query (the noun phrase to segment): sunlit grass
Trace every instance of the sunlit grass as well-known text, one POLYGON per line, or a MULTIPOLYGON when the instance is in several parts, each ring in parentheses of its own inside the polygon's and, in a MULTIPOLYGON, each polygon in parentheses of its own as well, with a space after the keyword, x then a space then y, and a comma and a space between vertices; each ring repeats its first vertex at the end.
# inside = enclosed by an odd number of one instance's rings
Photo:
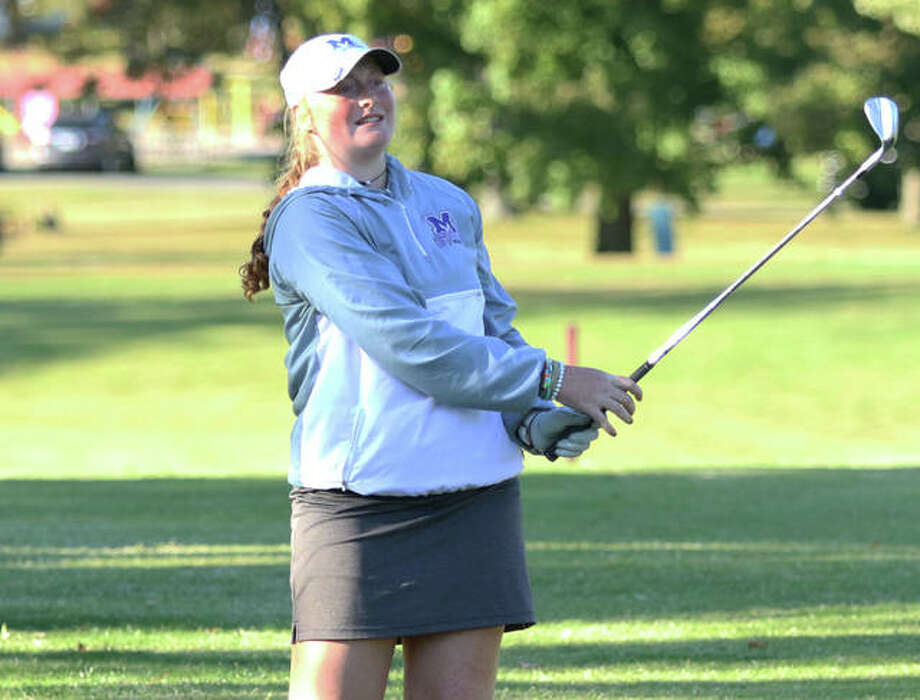
MULTIPOLYGON (((291 419, 284 398, 283 341, 277 312, 267 295, 251 306, 241 300, 235 269, 247 251, 269 190, 259 182, 157 184, 143 188, 129 178, 95 181, 77 178, 38 179, 26 177, 0 192, 0 206, 23 224, 0 256, 2 317, 7 340, 0 362, 16 371, 3 376, 0 392, 11 398, 0 406, 0 473, 137 475, 281 473, 287 458, 285 435, 291 419), (29 228, 43 205, 58 209, 62 228, 54 235, 29 228), (55 425, 55 441, 44 440, 49 420, 55 425)), ((748 464, 822 466, 913 465, 920 453, 920 432, 903 429, 919 386, 898 369, 909 366, 920 338, 920 235, 905 228, 893 213, 868 213, 841 208, 818 219, 643 381, 648 396, 635 426, 623 430, 619 441, 603 440, 583 462, 586 469, 635 469, 748 464)), ((533 214, 487 226, 494 269, 520 303, 519 326, 530 341, 564 358, 566 325, 578 325, 580 362, 628 374, 678 326, 761 255, 813 205, 814 192, 745 177, 727 188, 734 195, 710 200, 701 215, 677 219, 678 253, 668 260, 654 255, 642 217, 636 225, 636 256, 592 256, 590 217, 533 214)))
POLYGON ((158 543, 153 545, 141 544, 118 547, 0 547, 0 554, 6 561, 6 567, 10 569, 47 570, 74 568, 95 568, 106 567, 129 568, 158 568, 174 566, 193 567, 203 567, 219 565, 236 566, 284 565, 288 563, 289 550, 284 544, 270 547, 250 545, 209 546, 203 545, 182 545, 175 543, 158 543))
MULTIPOLYGON (((920 380, 912 370, 920 340, 920 233, 905 228, 893 213, 869 213, 839 207, 816 221, 642 382, 647 395, 635 422, 576 461, 528 459, 524 491, 528 551, 540 625, 505 638, 498 698, 721 697, 915 697, 920 694, 919 520, 916 516, 920 435, 914 416, 920 380)), ((251 305, 241 300, 237 274, 270 193, 264 184, 66 177, 5 179, 0 206, 13 226, 0 255, 0 538, 0 697, 285 697, 289 627, 286 473, 291 415, 286 396, 280 317, 267 294, 251 305), (53 234, 33 226, 46 209, 55 209, 61 225, 53 234)), ((683 322, 762 254, 817 202, 819 194, 741 172, 697 215, 677 218, 677 255, 656 257, 640 217, 634 256, 593 256, 589 216, 534 213, 486 227, 494 270, 520 303, 519 326, 529 340, 564 358, 566 325, 578 325, 579 361, 626 374, 683 322)), ((398 654, 388 697, 401 697, 401 659, 398 654)))
MULTIPOLYGON (((528 551, 540 625, 506 636, 499 679, 498 698, 694 697, 911 697, 920 682, 920 610, 914 583, 920 571, 920 525, 912 515, 918 492, 916 470, 860 471, 756 470, 589 475, 573 466, 565 472, 525 476, 524 489, 528 551)), ((0 637, 0 693, 5 697, 284 697, 287 660, 286 546, 283 529, 284 489, 275 479, 8 482, 0 497, 0 569, 4 582, 4 632, 0 637), (50 517, 69 524, 65 533, 43 530, 50 517), (53 517, 37 506, 56 503, 53 517)), ((397 655, 388 698, 401 696, 401 655, 397 655)))

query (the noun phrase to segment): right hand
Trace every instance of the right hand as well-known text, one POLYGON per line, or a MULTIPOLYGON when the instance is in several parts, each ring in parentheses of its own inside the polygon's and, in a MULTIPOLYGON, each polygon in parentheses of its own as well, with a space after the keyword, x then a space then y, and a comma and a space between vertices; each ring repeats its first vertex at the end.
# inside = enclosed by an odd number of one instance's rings
POLYGON ((642 400, 642 391, 638 384, 629 377, 609 374, 598 369, 576 366, 566 366, 562 385, 556 399, 561 403, 585 414, 593 419, 595 423, 611 436, 615 436, 616 432, 606 416, 606 411, 610 411, 626 423, 631 425, 636 406, 631 393, 637 402, 642 400))

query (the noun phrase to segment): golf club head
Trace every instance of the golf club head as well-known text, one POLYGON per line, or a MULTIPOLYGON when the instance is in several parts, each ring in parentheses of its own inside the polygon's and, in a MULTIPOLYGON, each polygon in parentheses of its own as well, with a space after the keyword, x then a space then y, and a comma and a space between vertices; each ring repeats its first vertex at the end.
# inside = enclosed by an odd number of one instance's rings
POLYGON ((894 101, 886 97, 873 97, 866 100, 864 104, 864 111, 870 124, 882 143, 883 147, 887 149, 894 145, 897 138, 898 122, 898 107, 894 101))

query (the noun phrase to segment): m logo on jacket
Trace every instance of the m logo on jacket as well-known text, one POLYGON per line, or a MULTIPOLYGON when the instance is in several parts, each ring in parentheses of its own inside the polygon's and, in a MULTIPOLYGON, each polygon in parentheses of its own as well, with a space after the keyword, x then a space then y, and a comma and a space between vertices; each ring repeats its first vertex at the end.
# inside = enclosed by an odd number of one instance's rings
POLYGON ((462 242, 455 226, 448 211, 444 211, 437 215, 428 215, 424 218, 432 230, 433 240, 440 247, 444 247, 451 244, 461 244, 462 242))

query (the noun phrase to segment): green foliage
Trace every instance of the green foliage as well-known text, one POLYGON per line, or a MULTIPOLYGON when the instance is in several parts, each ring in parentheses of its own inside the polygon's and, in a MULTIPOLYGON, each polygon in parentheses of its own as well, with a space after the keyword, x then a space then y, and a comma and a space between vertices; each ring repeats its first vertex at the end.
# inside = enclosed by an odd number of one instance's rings
POLYGON ((703 14, 692 7, 658 3, 572 2, 559 6, 517 0, 472 2, 459 25, 464 49, 481 56, 484 68, 480 75, 447 68, 451 76, 435 85, 434 100, 441 114, 455 113, 454 120, 477 125, 474 129, 438 129, 436 135, 437 167, 459 180, 484 179, 507 186, 518 204, 530 204, 548 198, 551 203, 571 204, 590 186, 601 187, 604 216, 614 214, 612 205, 620 196, 651 185, 693 199, 710 184, 714 163, 688 133, 697 108, 721 100, 721 90, 709 68, 705 47, 686 38, 698 34, 703 14), (462 156, 472 148, 483 156, 472 159, 462 156), (475 109, 465 109, 464 102, 475 101, 475 109))
MULTIPOLYGON (((788 0, 767 3, 750 0, 719 3, 710 11, 705 36, 718 56, 714 66, 747 120, 769 124, 792 153, 801 154, 835 150, 851 162, 859 162, 878 145, 860 110, 863 99, 875 95, 889 95, 899 103, 904 125, 915 118, 915 105, 920 104, 920 93, 912 76, 920 57, 920 41, 892 19, 897 2, 788 0)), ((898 146, 900 163, 909 166, 920 162, 917 135, 907 128, 898 146)))
POLYGON ((119 54, 127 60, 129 73, 140 76, 149 67, 168 69, 178 68, 198 62, 202 56, 212 53, 241 54, 245 45, 249 22, 254 12, 252 0, 223 0, 219 2, 199 2, 195 0, 40 0, 34 4, 44 13, 61 12, 67 19, 61 32, 37 41, 68 60, 108 54, 119 54))
POLYGON ((905 32, 920 35, 920 6, 913 0, 854 0, 854 5, 859 13, 885 20, 890 19, 897 27, 905 32))
POLYGON ((447 65, 471 72, 477 72, 479 59, 462 51, 456 28, 457 18, 464 10, 467 0, 405 0, 389 3, 373 3, 351 0, 341 0, 319 3, 302 0, 293 0, 283 5, 288 17, 296 20, 303 29, 304 38, 317 34, 333 32, 352 32, 372 42, 394 44, 397 36, 403 40, 395 47, 401 55, 403 68, 396 80, 396 88, 399 107, 398 134, 393 150, 407 166, 428 170, 432 169, 433 130, 431 112, 433 107, 431 86, 439 70, 447 65))
POLYGON ((694 5, 674 2, 634 3, 589 0, 553 6, 519 0, 479 2, 472 0, 417 1, 356 7, 353 3, 292 3, 291 9, 314 31, 357 30, 373 37, 409 36, 412 48, 403 55, 405 92, 400 92, 402 117, 396 151, 411 165, 431 169, 464 185, 484 185, 502 192, 513 205, 524 207, 539 202, 558 208, 571 207, 585 192, 601 190, 603 215, 611 216, 623 195, 651 185, 695 201, 711 186, 716 162, 688 129, 700 107, 723 99, 705 45, 687 38, 699 34, 704 14, 694 5))
MULTIPOLYGON (((436 171, 464 185, 497 190, 510 205, 523 208, 537 203, 557 210, 596 200, 602 219, 613 220, 635 191, 653 188, 680 196, 694 207, 712 186, 718 168, 741 161, 767 157, 784 175, 790 172, 790 156, 834 151, 849 161, 860 161, 875 144, 858 108, 865 97, 890 94, 902 106, 904 130, 898 149, 904 168, 920 163, 920 88, 913 76, 920 59, 916 3, 911 0, 716 0, 704 4, 679 1, 572 0, 556 4, 531 0, 404 0, 379 4, 366 0, 292 1, 279 4, 281 35, 289 50, 301 39, 320 32, 349 31, 397 47, 405 65, 396 85, 400 106, 400 126, 394 150, 409 166, 436 171), (775 143, 755 145, 754 137, 764 126, 777 133, 775 143)), ((116 50, 128 56, 136 73, 149 64, 178 65, 212 51, 241 52, 254 8, 250 0, 223 2, 95 0, 91 2, 44 0, 42 8, 66 7, 72 18, 67 30, 48 45, 68 56, 116 50)))
MULTIPOLYGON (((557 209, 570 208, 587 193, 599 193, 600 215, 610 220, 629 194, 647 187, 679 195, 693 206, 711 188, 716 169, 740 159, 767 157, 788 175, 791 154, 838 151, 848 160, 861 160, 874 143, 859 108, 863 99, 874 94, 892 94, 905 112, 905 124, 911 123, 910 106, 920 103, 912 68, 920 59, 917 39, 903 31, 905 7, 847 0, 816 3, 809 0, 722 0, 714 3, 574 1, 556 5, 525 0, 418 0, 386 4, 340 2, 292 4, 317 32, 346 28, 379 37, 410 36, 411 48, 404 56, 401 127, 396 151, 414 166, 429 168, 464 185, 483 185, 501 192, 511 204, 522 207, 538 203, 557 209), (764 125, 777 132, 776 144, 754 146, 753 135, 764 125)), ((915 136, 907 136, 900 148, 902 164, 917 162, 915 136)), ((920 135, 916 124, 906 132, 920 135)))

